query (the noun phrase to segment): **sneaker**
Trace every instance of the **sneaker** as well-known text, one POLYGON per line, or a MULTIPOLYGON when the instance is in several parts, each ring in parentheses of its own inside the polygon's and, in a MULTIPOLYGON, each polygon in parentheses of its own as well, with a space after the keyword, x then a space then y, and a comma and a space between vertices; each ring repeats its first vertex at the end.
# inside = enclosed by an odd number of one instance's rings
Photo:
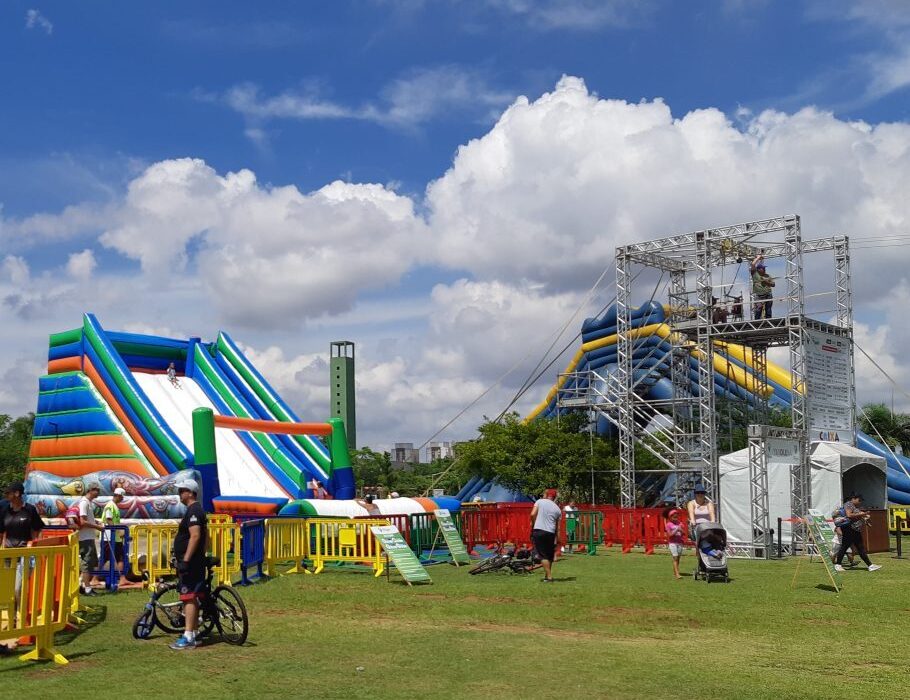
POLYGON ((844 572, 845 570, 843 566, 839 564, 835 564, 834 569, 839 572, 844 572))
POLYGON ((181 636, 174 642, 169 645, 169 649, 177 650, 194 649, 197 645, 195 641, 188 640, 185 636, 181 636))
POLYGON ((868 567, 868 571, 875 571, 881 569, 882 567, 881 565, 873 564, 868 567))
POLYGON ((81 595, 88 596, 97 596, 96 592, 92 589, 87 589, 83 588, 81 594, 81 595))
POLYGON ((543 583, 552 583, 554 579, 550 578, 544 578, 540 580, 543 583))

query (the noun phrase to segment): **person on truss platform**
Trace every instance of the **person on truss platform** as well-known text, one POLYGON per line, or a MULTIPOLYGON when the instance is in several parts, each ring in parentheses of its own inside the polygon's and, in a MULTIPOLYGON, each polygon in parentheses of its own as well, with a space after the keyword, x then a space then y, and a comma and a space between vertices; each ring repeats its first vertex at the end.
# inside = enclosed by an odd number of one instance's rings
POLYGON ((759 256, 754 263, 752 277, 752 287, 754 302, 753 319, 771 318, 772 314, 772 295, 775 284, 774 280, 767 274, 762 256, 759 256))
POLYGON ((728 312, 725 306, 719 305, 717 297, 712 297, 712 323, 716 324, 721 323, 726 323, 728 318, 728 312))

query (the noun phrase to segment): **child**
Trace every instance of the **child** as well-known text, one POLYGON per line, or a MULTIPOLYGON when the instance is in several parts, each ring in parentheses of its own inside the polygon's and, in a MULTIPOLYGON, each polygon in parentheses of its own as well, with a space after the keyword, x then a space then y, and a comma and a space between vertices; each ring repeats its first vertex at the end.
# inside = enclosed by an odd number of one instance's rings
POLYGON ((666 529, 668 536, 670 553, 672 558, 674 575, 675 579, 680 579, 679 564, 684 542, 684 532, 683 525, 680 521, 680 511, 676 509, 670 511, 666 525, 666 529))
POLYGON ((722 549, 723 543, 715 532, 708 532, 702 540, 700 547, 701 551, 711 557, 716 558, 720 558, 724 555, 722 549))
MULTIPOLYGON (((850 522, 845 513, 843 507, 835 509, 832 513, 832 516, 835 527, 831 553, 832 562, 836 563, 836 556, 842 541, 842 528, 850 526, 850 522)), ((852 549, 847 551, 848 561, 848 566, 852 567, 855 566, 855 556, 852 549)))
POLYGON ((181 388, 178 380, 175 366, 175 362, 170 362, 167 371, 167 376, 172 385, 176 388, 181 388))

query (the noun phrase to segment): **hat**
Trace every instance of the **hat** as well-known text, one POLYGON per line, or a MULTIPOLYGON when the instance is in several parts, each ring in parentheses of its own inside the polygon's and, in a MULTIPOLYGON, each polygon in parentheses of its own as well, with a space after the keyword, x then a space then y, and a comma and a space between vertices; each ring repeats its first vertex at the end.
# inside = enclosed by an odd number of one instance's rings
POLYGON ((673 509, 668 513, 668 517, 671 517, 675 515, 677 516, 681 515, 681 511, 678 509, 673 509))
POLYGON ((763 272, 766 268, 764 263, 762 261, 755 266, 756 271, 757 270, 763 270, 763 272))
POLYGON ((199 491, 199 487, 196 481, 191 479, 186 479, 177 483, 176 487, 178 491, 187 490, 192 492, 197 495, 199 491))
POLYGON ((392 491, 390 494, 390 498, 399 498, 400 496, 398 492, 396 491, 392 491))
POLYGON ((555 499, 557 496, 557 489, 553 488, 549 488, 551 489, 546 489, 544 494, 546 499, 555 499))
POLYGON ((126 495, 126 491, 121 487, 119 487, 114 490, 113 495, 117 495, 124 496, 126 495))
POLYGON ((694 493, 707 493, 706 488, 702 485, 696 485, 694 489, 694 493))
POLYGON ((25 489, 23 483, 14 481, 5 486, 3 490, 3 494, 14 492, 24 493, 25 489))

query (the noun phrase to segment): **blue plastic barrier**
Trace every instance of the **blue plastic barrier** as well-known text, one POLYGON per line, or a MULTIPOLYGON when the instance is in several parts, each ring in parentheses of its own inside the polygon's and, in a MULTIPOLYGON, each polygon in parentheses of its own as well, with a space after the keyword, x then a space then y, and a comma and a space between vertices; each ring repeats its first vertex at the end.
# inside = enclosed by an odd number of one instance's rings
POLYGON ((250 585, 253 580, 263 577, 263 565, 265 558, 265 521, 260 519, 246 521, 241 524, 241 585, 250 585), (248 569, 255 566, 257 572, 250 578, 247 573, 248 569))
POLYGON ((131 539, 129 527, 122 525, 115 526, 105 526, 101 536, 99 562, 101 567, 97 570, 92 571, 92 575, 97 577, 104 582, 106 589, 112 592, 116 592, 119 586, 121 574, 117 567, 114 549, 114 533, 121 535, 123 543, 123 555, 121 560, 124 574, 129 572, 129 560, 131 539))

